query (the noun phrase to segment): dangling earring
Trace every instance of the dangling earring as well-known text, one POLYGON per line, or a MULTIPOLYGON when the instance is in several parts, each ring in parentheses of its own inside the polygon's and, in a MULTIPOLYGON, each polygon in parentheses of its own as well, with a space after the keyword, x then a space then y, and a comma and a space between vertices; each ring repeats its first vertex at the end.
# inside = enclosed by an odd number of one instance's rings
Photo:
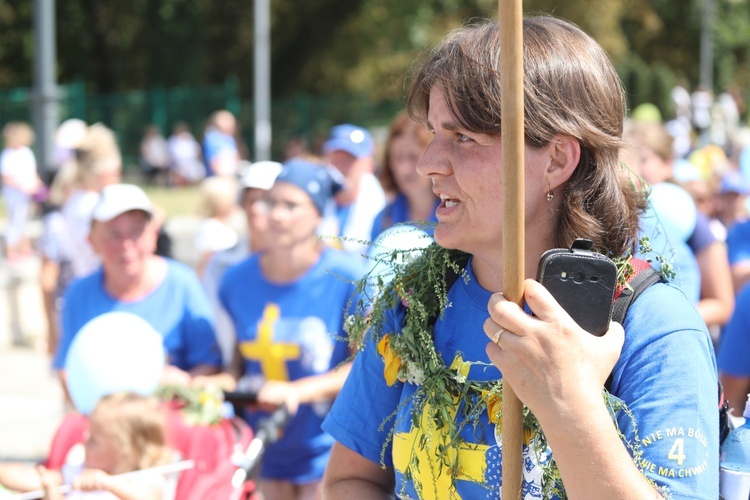
POLYGON ((548 202, 551 202, 553 200, 554 196, 552 192, 551 187, 550 188, 548 183, 548 193, 546 194, 546 198, 548 202))

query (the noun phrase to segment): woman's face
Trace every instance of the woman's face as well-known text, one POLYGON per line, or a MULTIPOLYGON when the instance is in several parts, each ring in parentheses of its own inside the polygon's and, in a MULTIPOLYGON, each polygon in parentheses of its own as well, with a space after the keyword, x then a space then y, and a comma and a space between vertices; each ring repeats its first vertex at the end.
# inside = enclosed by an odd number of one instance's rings
MULTIPOLYGON (((502 239, 502 193, 501 138, 467 131, 451 113, 439 87, 431 90, 428 116, 428 127, 434 135, 418 166, 419 173, 431 179, 434 193, 442 200, 436 211, 438 222, 434 234, 435 239, 442 247, 459 249, 476 255, 483 252, 498 253, 502 239)), ((540 226, 536 224, 542 218, 549 218, 550 210, 543 210, 545 197, 548 190, 543 174, 547 156, 544 148, 536 150, 525 147, 526 168, 525 177, 525 210, 527 233, 532 229, 543 234, 550 222, 540 226)))
POLYGON ((305 191, 291 183, 279 182, 270 190, 264 200, 268 211, 267 245, 269 249, 287 248, 314 238, 316 230, 321 222, 321 218, 311 199, 305 191))
POLYGON ((406 133, 398 136, 391 140, 389 154, 389 162, 393 176, 399 191, 409 198, 413 196, 420 196, 426 191, 431 191, 431 183, 429 179, 418 174, 417 167, 423 152, 424 148, 414 133, 406 133))
POLYGON ((145 270, 146 259, 155 253, 157 236, 156 231, 146 213, 139 210, 133 210, 122 214, 109 221, 103 222, 94 222, 89 237, 92 247, 102 260, 104 272, 117 278, 132 278, 140 276, 145 270))

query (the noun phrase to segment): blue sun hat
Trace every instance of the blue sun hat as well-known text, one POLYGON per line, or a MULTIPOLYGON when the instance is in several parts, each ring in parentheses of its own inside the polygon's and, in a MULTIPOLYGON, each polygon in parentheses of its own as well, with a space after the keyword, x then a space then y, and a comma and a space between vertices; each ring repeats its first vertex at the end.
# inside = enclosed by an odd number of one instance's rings
POLYGON ((323 215, 325 211, 325 207, 332 198, 343 186, 332 174, 327 166, 319 164, 300 158, 293 158, 283 163, 282 168, 275 180, 274 185, 283 182, 290 183, 303 190, 311 199, 319 214, 323 215))
POLYGON ((746 195, 750 194, 750 184, 742 176, 739 172, 729 170, 721 177, 720 190, 720 194, 736 193, 740 195, 746 195))
POLYGON ((327 140, 323 145, 323 152, 328 155, 330 152, 339 150, 349 153, 357 158, 362 158, 374 155, 375 147, 374 141, 370 132, 363 128, 350 124, 343 124, 335 126, 331 129, 327 140))

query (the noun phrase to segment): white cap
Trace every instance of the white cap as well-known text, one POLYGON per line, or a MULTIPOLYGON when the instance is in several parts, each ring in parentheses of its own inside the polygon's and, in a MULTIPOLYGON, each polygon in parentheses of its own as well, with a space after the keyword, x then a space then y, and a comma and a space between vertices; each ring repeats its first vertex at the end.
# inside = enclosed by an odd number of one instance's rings
POLYGON ((91 219, 100 222, 107 222, 124 213, 134 210, 140 210, 144 212, 151 218, 153 214, 152 209, 152 204, 145 192, 140 187, 130 184, 114 184, 106 187, 101 191, 99 200, 93 210, 91 219))
POLYGON ((54 144, 59 147, 67 149, 77 149, 82 145, 85 139, 87 131, 87 125, 83 120, 72 118, 61 123, 54 135, 54 144))
POLYGON ((269 190, 273 185, 276 178, 282 169, 282 164, 272 161, 259 161, 254 163, 242 162, 240 177, 241 188, 256 188, 265 190, 269 190))

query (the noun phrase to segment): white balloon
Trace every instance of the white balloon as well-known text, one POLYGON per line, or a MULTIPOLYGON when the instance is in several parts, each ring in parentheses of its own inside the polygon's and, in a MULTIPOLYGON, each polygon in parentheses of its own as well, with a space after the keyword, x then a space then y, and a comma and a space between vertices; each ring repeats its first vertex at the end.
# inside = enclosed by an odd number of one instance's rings
POLYGON ((83 414, 89 414, 94 408, 101 397, 115 392, 130 391, 144 395, 151 395, 157 387, 162 375, 165 363, 165 354, 162 336, 145 320, 134 314, 116 311, 103 314, 92 319, 81 328, 71 343, 65 362, 66 382, 70 396, 78 411, 83 414))
POLYGON ((686 242, 695 230, 697 211, 694 201, 688 192, 675 184, 665 182, 652 186, 649 198, 649 208, 645 217, 655 217, 655 225, 662 226, 670 239, 686 242))
POLYGON ((697 303, 700 295, 700 274, 695 256, 686 242, 695 230, 697 211, 692 197, 681 187, 670 183, 660 183, 652 187, 649 199, 649 206, 641 221, 641 236, 648 236, 652 252, 641 257, 652 259, 652 266, 658 271, 661 263, 654 257, 659 256, 673 265, 676 276, 672 283, 682 290, 693 303, 697 303))
POLYGON ((406 224, 399 224, 391 227, 382 232, 370 247, 367 255, 371 262, 370 279, 374 284, 379 276, 384 286, 392 280, 396 268, 406 263, 420 254, 422 250, 434 242, 433 238, 425 231, 415 226, 406 224))

